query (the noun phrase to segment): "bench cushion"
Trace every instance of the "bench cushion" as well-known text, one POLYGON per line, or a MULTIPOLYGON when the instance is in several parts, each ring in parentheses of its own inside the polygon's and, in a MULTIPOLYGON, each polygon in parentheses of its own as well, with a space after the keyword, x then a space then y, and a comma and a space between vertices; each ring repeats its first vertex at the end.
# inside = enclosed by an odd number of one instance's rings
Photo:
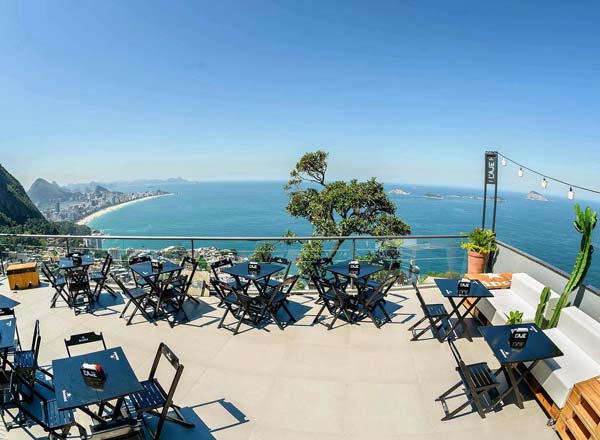
POLYGON ((523 322, 533 322, 535 318, 535 309, 521 298, 509 289, 493 291, 494 297, 488 298, 483 298, 476 304, 479 310, 492 325, 506 325, 507 317, 511 311, 518 311, 523 312, 523 322))
POLYGON ((564 356, 541 361, 533 368, 532 374, 550 396, 556 405, 561 408, 565 405, 566 401, 571 390, 576 383, 592 378, 596 376, 600 375, 600 364, 590 357, 586 352, 576 345, 574 341, 566 337, 558 328, 555 328, 544 331, 549 337, 560 349, 563 352, 564 356))

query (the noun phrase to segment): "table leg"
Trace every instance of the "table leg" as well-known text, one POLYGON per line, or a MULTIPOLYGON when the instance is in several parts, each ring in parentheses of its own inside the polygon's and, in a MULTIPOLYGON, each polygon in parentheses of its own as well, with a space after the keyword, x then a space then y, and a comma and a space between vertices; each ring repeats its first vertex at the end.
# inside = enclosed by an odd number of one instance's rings
POLYGON ((453 325, 451 325, 447 332, 443 335, 441 339, 444 340, 451 334, 460 326, 462 327, 468 340, 472 342, 472 339, 470 333, 463 324, 459 310, 460 306, 465 302, 466 298, 461 299, 461 300, 457 305, 452 297, 447 297, 451 305, 452 309, 448 317, 448 320, 454 316, 457 318, 457 322, 453 325))
MULTIPOLYGON (((513 388, 516 400, 516 403, 519 408, 522 409, 524 408, 523 402, 523 398, 520 392, 519 387, 519 383, 515 379, 514 372, 514 368, 512 364, 510 364, 505 367, 506 376, 507 375, 512 388, 513 388)), ((522 380, 522 375, 520 379, 522 380)))

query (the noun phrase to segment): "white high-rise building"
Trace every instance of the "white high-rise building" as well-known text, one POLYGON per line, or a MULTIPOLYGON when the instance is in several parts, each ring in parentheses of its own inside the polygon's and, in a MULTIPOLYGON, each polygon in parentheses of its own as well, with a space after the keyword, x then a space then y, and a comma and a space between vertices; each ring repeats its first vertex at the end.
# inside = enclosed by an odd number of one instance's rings
POLYGON ((109 254, 115 262, 118 261, 120 262, 122 258, 120 248, 109 248, 108 251, 109 254))

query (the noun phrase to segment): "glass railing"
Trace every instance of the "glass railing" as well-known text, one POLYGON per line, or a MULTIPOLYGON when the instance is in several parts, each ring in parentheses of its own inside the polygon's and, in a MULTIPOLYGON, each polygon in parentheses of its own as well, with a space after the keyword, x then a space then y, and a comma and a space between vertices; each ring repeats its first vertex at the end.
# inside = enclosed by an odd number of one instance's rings
POLYGON ((4 272, 8 264, 23 262, 55 261, 69 252, 79 251, 95 255, 98 265, 107 252, 113 257, 113 271, 127 279, 129 258, 136 256, 146 255, 178 262, 185 256, 191 256, 199 261, 201 269, 205 269, 213 262, 223 258, 230 258, 236 262, 251 260, 266 260, 268 255, 282 257, 292 262, 290 273, 306 273, 301 262, 324 256, 332 256, 335 263, 354 259, 373 262, 383 260, 393 265, 395 271, 400 274, 399 283, 408 283, 408 269, 412 263, 420 268, 419 279, 420 283, 429 283, 434 276, 459 277, 467 271, 467 253, 460 248, 463 236, 419 236, 367 237, 361 236, 341 237, 160 237, 56 236, 0 235, 0 271, 4 272))

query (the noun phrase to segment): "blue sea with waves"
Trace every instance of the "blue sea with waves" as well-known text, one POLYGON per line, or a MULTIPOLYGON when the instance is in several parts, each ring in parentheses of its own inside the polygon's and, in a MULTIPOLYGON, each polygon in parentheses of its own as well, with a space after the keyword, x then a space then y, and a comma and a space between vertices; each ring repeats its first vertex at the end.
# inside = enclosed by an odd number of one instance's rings
MULTIPOLYGON (((310 236, 313 228, 304 220, 290 217, 285 210, 287 195, 283 189, 284 182, 208 182, 146 187, 110 188, 125 191, 137 191, 151 189, 160 189, 174 193, 173 195, 146 200, 108 213, 91 221, 88 225, 109 235, 223 237, 280 236, 290 230, 300 236, 310 236)), ((549 202, 531 201, 523 193, 499 192, 506 201, 498 203, 496 230, 499 239, 570 273, 579 247, 580 236, 572 226, 574 216, 573 207, 577 200, 571 202, 566 198, 548 196, 549 202)), ((389 195, 397 206, 397 214, 411 225, 413 235, 442 235, 459 234, 481 225, 482 200, 452 197, 456 195, 465 196, 480 196, 483 191, 475 189, 387 184, 386 190, 401 188, 411 195, 389 195), (442 195, 441 199, 425 198, 426 194, 442 195)), ((134 242, 106 241, 104 247, 115 246, 157 249, 173 244, 180 244, 189 248, 189 243, 143 241, 134 242)), ((257 243, 246 242, 220 241, 195 243, 196 247, 212 245, 223 248, 234 248, 242 252, 250 252, 257 243)), ((587 283, 600 286, 600 256, 598 256, 588 274, 587 283)), ((600 203, 579 201, 581 205, 600 210, 600 203)), ((594 242, 597 248, 600 244, 600 231, 596 231, 594 242)), ((465 260, 462 253, 454 249, 452 255, 460 254, 461 265, 465 260)), ((459 242, 455 240, 449 247, 457 248, 459 242)), ((365 243, 357 246, 366 248, 373 244, 365 243)))

